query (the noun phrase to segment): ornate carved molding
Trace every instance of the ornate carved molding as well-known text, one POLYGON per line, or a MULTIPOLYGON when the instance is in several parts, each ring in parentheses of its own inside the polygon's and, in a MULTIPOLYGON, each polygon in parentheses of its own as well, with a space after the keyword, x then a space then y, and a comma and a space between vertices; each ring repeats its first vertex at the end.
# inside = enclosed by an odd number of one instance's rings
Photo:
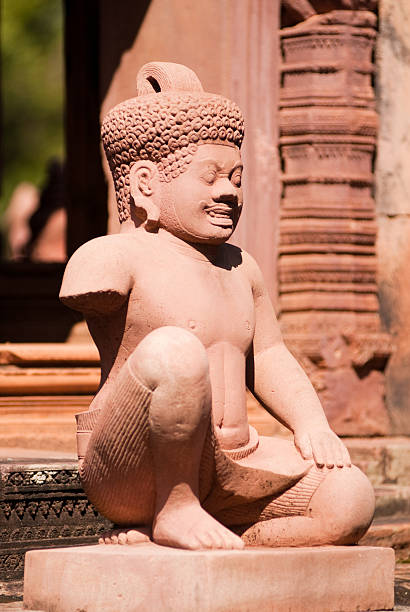
POLYGON ((2 473, 3 494, 14 492, 17 487, 19 491, 23 491, 26 487, 31 489, 34 487, 45 485, 55 485, 59 486, 64 485, 70 485, 80 489, 81 485, 77 467, 69 469, 65 468, 45 469, 20 469, 16 471, 6 471, 2 473))
MULTIPOLYGON (((280 311, 285 333, 292 324, 292 317, 299 318, 300 313, 311 312, 310 327, 312 334, 321 321, 321 312, 335 313, 330 332, 343 331, 344 321, 339 312, 378 314, 376 277, 376 230, 373 194, 373 161, 375 153, 378 120, 374 105, 372 54, 376 35, 374 15, 368 12, 336 11, 281 31, 282 76, 280 123, 280 147, 283 173, 279 255, 280 311), (362 271, 363 259, 370 262, 371 273, 362 271)), ((373 332, 379 331, 379 322, 375 315, 373 332)))
POLYGON ((100 533, 109 527, 110 523, 101 517, 84 494, 79 477, 76 462, 68 461, 31 462, 27 460, 18 463, 6 462, 0 463, 0 572, 1 594, 13 594, 22 589, 25 552, 30 549, 54 546, 64 546, 95 543, 100 533))
MULTIPOLYGON (((333 10, 347 7, 351 0, 315 2, 308 3, 312 12, 302 22, 281 31, 282 73, 280 104, 280 142, 282 182, 279 259, 279 291, 280 321, 290 348, 302 362, 318 391, 330 421, 338 433, 347 435, 388 434, 390 425, 384 401, 384 370, 392 349, 390 336, 381 332, 377 291, 376 228, 373 192, 373 164, 376 150, 378 123, 373 86, 373 55, 376 36, 376 15, 365 10, 333 10), (325 4, 330 12, 320 14, 325 4)), ((306 8, 305 0, 288 0, 287 9, 306 8)), ((371 4, 362 2, 359 8, 364 9, 371 4)))

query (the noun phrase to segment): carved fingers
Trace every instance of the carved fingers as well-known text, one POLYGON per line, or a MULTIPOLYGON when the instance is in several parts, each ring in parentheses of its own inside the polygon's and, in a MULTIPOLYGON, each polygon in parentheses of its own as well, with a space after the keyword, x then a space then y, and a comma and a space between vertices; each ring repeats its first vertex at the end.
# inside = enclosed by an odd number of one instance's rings
POLYGON ((349 453, 342 441, 338 438, 334 432, 329 429, 311 433, 295 434, 295 444, 304 459, 313 459, 318 467, 326 467, 330 469, 336 467, 340 468, 347 467, 351 467, 351 461, 349 453))

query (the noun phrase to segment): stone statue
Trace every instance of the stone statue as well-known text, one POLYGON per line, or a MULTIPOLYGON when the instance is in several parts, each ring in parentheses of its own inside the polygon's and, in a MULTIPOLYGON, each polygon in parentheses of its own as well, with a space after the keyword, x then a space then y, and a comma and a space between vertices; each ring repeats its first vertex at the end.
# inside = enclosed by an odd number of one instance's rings
POLYGON ((284 344, 258 265, 248 253, 227 243, 237 225, 242 206, 240 149, 244 133, 241 112, 232 101, 204 91, 195 73, 181 65, 151 62, 142 68, 137 79, 138 96, 114 107, 103 120, 102 139, 114 180, 121 224, 120 234, 99 237, 81 246, 68 262, 60 295, 66 305, 83 312, 101 356, 102 375, 100 388, 88 411, 77 416, 81 479, 86 493, 99 511, 119 527, 101 540, 107 543, 131 543, 137 541, 143 525, 157 544, 189 549, 239 549, 247 545, 292 546, 356 543, 370 525, 374 510, 374 493, 366 477, 351 462, 346 448, 330 428, 311 384, 284 344), (293 431, 294 441, 259 436, 248 424, 245 395, 246 385, 266 409, 293 431))

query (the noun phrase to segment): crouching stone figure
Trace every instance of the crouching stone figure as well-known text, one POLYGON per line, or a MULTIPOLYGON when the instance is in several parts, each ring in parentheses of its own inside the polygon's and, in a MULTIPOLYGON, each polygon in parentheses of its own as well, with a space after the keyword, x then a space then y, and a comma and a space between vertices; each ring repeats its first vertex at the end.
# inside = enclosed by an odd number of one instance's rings
POLYGON ((61 290, 61 301, 84 314, 101 356, 102 375, 100 388, 87 412, 78 415, 80 471, 84 489, 99 511, 119 527, 102 540, 108 543, 132 543, 137 527, 148 527, 155 543, 188 549, 241 548, 245 545, 290 546, 356 543, 368 528, 374 512, 374 494, 366 477, 351 463, 347 450, 329 426, 318 398, 305 374, 284 345, 259 268, 250 255, 227 242, 236 227, 243 204, 241 188, 243 121, 239 108, 230 100, 204 92, 196 75, 186 67, 174 64, 150 63, 142 68, 137 79, 138 96, 114 107, 103 120, 102 139, 115 184, 121 227, 119 234, 100 237, 81 246, 68 263, 61 290), (259 436, 248 423, 245 394, 247 385, 264 407, 293 432, 294 441, 259 436))

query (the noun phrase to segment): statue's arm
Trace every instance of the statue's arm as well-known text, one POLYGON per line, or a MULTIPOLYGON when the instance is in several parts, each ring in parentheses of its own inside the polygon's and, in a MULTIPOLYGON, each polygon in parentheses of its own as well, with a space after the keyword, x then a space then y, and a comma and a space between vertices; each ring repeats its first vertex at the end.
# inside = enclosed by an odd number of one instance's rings
POLYGON ((259 268, 252 258, 246 256, 244 260, 252 286, 255 309, 255 332, 253 346, 253 354, 248 357, 247 385, 264 407, 281 422, 293 431, 296 445, 305 459, 314 458, 318 465, 350 465, 350 460, 347 450, 330 428, 318 397, 306 374, 284 344, 277 320, 259 268))
POLYGON ((107 236, 91 240, 80 247, 71 257, 66 267, 60 292, 60 300, 69 307, 82 312, 86 315, 110 314, 121 307, 129 294, 132 284, 132 280, 128 270, 127 259, 114 237, 107 236))

